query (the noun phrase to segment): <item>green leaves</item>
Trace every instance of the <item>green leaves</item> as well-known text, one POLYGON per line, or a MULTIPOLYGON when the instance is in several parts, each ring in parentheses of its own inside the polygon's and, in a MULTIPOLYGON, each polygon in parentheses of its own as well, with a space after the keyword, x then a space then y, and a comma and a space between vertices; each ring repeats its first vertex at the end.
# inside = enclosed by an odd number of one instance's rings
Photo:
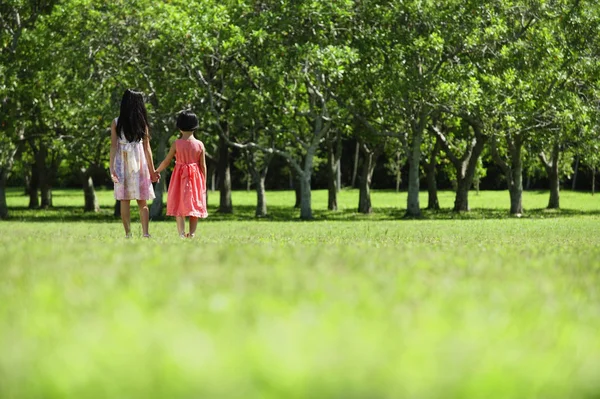
POLYGON ((219 122, 230 125, 232 138, 243 144, 250 140, 285 151, 299 159, 325 121, 335 128, 375 144, 383 133, 409 141, 412 129, 424 129, 439 117, 452 131, 447 138, 463 151, 468 136, 460 128, 466 118, 481 124, 486 135, 497 135, 504 140, 517 134, 534 149, 550 144, 556 137, 563 143, 580 145, 597 133, 598 117, 594 110, 598 100, 600 6, 592 1, 500 1, 458 0, 264 1, 258 2, 202 0, 186 1, 121 0, 110 2, 91 0, 70 0, 58 2, 5 1, 0 6, 0 89, 2 133, 11 134, 8 140, 14 148, 18 125, 47 132, 57 128, 76 138, 69 143, 76 153, 88 153, 88 141, 103 133, 118 108, 119 95, 125 87, 133 87, 148 93, 150 116, 158 137, 172 135, 174 114, 183 108, 195 108, 207 129, 206 142, 216 140, 219 122), (23 117, 33 108, 35 117, 23 117))

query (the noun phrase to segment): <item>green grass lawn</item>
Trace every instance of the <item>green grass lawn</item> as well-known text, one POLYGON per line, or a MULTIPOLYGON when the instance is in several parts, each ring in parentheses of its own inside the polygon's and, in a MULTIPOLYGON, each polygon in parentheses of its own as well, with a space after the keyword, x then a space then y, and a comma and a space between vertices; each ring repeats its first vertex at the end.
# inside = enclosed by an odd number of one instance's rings
MULTIPOLYGON (((22 194, 22 190, 9 189, 7 199, 12 218, 17 220, 38 221, 99 221, 114 222, 113 213, 114 202, 112 190, 98 190, 97 194, 102 210, 96 214, 83 214, 83 193, 77 190, 55 190, 53 198, 54 208, 49 210, 37 211, 27 209, 28 197, 22 194)), ((338 212, 327 211, 327 190, 314 190, 312 196, 313 213, 316 220, 372 220, 397 220, 403 217, 406 207, 406 192, 382 191, 372 191, 373 215, 364 215, 356 212, 358 204, 358 190, 342 190, 338 197, 338 212)), ((425 219, 482 219, 486 218, 501 219, 508 217, 509 197, 507 191, 494 191, 482 192, 478 195, 471 193, 469 202, 472 212, 457 214, 451 211, 454 204, 454 192, 440 191, 439 200, 442 210, 438 211, 422 210, 425 219)), ((585 193, 566 191, 561 192, 561 210, 545 210, 548 200, 548 192, 540 191, 524 192, 523 201, 526 218, 564 217, 582 215, 600 215, 600 197, 585 193)), ((234 215, 223 215, 216 213, 218 206, 219 192, 209 192, 208 198, 210 218, 206 222, 227 220, 231 221, 254 220, 256 197, 255 191, 235 191, 233 197, 234 215)), ((293 191, 267 191, 268 221, 284 221, 297 220, 299 216, 299 209, 293 209, 295 195, 293 191)), ((421 192, 420 199, 421 207, 425 208, 427 204, 427 192, 421 192)))
POLYGON ((196 240, 179 240, 173 219, 151 223, 152 240, 137 237, 125 241, 120 221, 111 217, 112 191, 98 192, 104 210, 96 216, 81 213, 82 195, 79 191, 56 191, 54 210, 26 211, 27 199, 13 189, 8 198, 12 220, 0 223, 0 398, 523 398, 600 398, 600 198, 582 193, 562 192, 563 211, 544 211, 548 193, 529 192, 524 196, 525 218, 509 218, 507 192, 485 192, 471 198, 471 215, 452 214, 453 193, 440 193, 442 212, 425 212, 425 220, 401 220, 406 200, 406 193, 373 192, 374 215, 356 215, 357 191, 342 191, 339 212, 326 212, 326 192, 316 191, 312 197, 316 222, 298 222, 291 192, 268 192, 269 218, 257 221, 253 217, 254 193, 234 192, 234 215, 216 215, 217 193, 209 194, 211 216, 200 224, 196 240))

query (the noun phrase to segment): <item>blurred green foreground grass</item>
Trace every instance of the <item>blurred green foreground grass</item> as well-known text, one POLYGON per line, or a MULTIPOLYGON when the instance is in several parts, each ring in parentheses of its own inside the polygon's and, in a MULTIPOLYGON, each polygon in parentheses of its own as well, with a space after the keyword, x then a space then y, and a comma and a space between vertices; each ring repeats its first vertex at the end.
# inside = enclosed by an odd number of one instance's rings
MULTIPOLYGON (((541 209, 548 196, 532 194, 527 198, 533 209, 527 219, 505 218, 506 193, 482 193, 482 204, 496 203, 460 220, 391 220, 398 210, 382 209, 370 218, 353 214, 354 193, 343 193, 341 217, 317 209, 317 222, 251 220, 251 195, 234 192, 234 204, 248 209, 230 217, 216 215, 199 225, 200 236, 193 240, 178 239, 173 220, 151 223, 152 239, 123 240, 121 224, 109 215, 77 218, 66 191, 64 208, 37 214, 19 208, 20 197, 12 196, 13 220, 0 224, 0 397, 5 398, 528 398, 596 398, 600 396, 600 222, 593 197, 573 193, 568 210, 550 214, 541 209)), ((282 209, 294 193, 281 193, 269 199, 282 209)), ((396 193, 380 193, 379 204, 396 193)), ((101 198, 108 207, 112 204, 109 192, 101 198)), ((442 219, 450 219, 452 213, 441 211, 442 219)), ((451 207, 451 194, 441 206, 451 207)))

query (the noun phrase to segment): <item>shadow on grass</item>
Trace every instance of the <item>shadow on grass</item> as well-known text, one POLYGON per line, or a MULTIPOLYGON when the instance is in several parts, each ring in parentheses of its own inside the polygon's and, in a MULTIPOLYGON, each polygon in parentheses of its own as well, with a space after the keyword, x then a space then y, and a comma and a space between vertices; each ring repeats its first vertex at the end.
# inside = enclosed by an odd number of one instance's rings
MULTIPOLYGON (((113 216, 114 208, 102 208, 98 213, 90 212, 84 212, 82 207, 78 206, 62 206, 58 207, 53 207, 46 209, 30 209, 27 207, 9 207, 9 221, 40 222, 111 222, 118 219, 113 216)), ((134 213, 132 209, 132 215, 134 213)))
MULTIPOLYGON (((119 217, 114 217, 112 208, 102 208, 99 213, 83 212, 81 207, 64 206, 47 209, 29 209, 25 207, 11 207, 9 220, 28 222, 86 222, 109 223, 120 221, 119 217)), ((203 223, 210 222, 233 221, 285 222, 306 222, 299 219, 299 210, 290 207, 272 206, 268 208, 268 216, 261 218, 255 218, 255 206, 234 206, 234 213, 230 214, 219 213, 216 208, 209 208, 209 216, 203 223)), ((329 222, 342 221, 378 221, 405 220, 405 208, 374 208, 373 213, 369 214, 362 214, 350 209, 336 211, 320 210, 313 210, 313 222, 325 221, 329 222)), ((469 212, 457 213, 448 208, 435 211, 429 210, 423 210, 420 218, 408 220, 480 220, 487 219, 494 220, 516 218, 510 215, 507 210, 501 209, 475 208, 469 212)), ((520 217, 524 219, 567 218, 581 216, 600 216, 600 210, 587 211, 572 209, 549 210, 542 208, 528 210, 520 217)), ((138 219, 136 208, 132 205, 132 219, 138 219)), ((171 217, 164 217, 153 221, 172 221, 171 217)))

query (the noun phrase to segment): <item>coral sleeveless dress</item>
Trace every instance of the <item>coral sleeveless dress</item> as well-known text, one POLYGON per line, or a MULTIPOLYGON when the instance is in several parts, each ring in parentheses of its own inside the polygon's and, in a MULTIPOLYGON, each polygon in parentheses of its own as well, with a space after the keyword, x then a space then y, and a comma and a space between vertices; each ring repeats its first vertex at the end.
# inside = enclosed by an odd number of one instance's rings
MULTIPOLYGON (((114 184, 114 196, 116 200, 150 200, 155 198, 154 190, 152 185, 150 173, 144 151, 142 141, 136 142, 128 142, 123 135, 118 132, 118 144, 117 151, 115 155, 115 171, 119 182, 114 184)), ((115 123, 119 120, 116 117, 115 123)))
POLYGON ((167 202, 167 215, 172 216, 191 216, 201 218, 207 218, 205 176, 201 173, 200 164, 201 158, 204 153, 204 146, 201 141, 194 139, 187 140, 179 139, 175 141, 176 151, 175 156, 176 160, 176 164, 169 183, 167 202))

